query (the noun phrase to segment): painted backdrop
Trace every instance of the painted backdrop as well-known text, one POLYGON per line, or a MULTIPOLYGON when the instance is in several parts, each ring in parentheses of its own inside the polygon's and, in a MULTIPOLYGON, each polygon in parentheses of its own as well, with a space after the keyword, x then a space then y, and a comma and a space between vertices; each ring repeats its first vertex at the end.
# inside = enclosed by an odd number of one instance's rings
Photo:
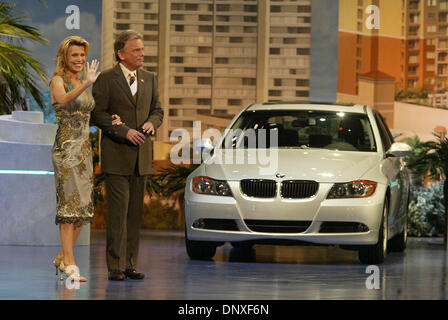
MULTIPOLYGON (((102 0, 45 0, 47 7, 37 0, 9 0, 8 2, 15 2, 19 8, 23 9, 24 13, 29 19, 29 24, 38 28, 43 37, 49 40, 49 45, 29 43, 24 44, 32 51, 34 56, 44 64, 47 76, 51 78, 55 68, 54 63, 57 47, 61 40, 70 35, 80 35, 90 42, 91 48, 88 60, 96 59, 101 60, 101 22, 102 0), (78 29, 69 29, 66 25, 73 26, 72 5, 78 7, 80 16, 78 29)), ((334 102, 336 98, 338 65, 337 67, 338 41, 338 1, 332 0, 312 0, 311 73, 311 94, 310 98, 312 102, 334 102)), ((40 81, 40 87, 46 106, 44 111, 46 122, 56 122, 51 106, 49 89, 44 83, 40 81)), ((28 104, 31 110, 41 110, 31 97, 28 104)))
MULTIPOLYGON (((37 44, 25 41, 24 46, 31 50, 34 57, 41 61, 45 68, 47 78, 51 79, 55 69, 55 58, 58 45, 64 38, 70 35, 78 35, 86 39, 90 44, 90 51, 88 61, 95 59, 101 60, 101 24, 102 0, 84 0, 80 1, 70 0, 45 0, 46 6, 37 0, 17 0, 13 1, 4 1, 17 3, 17 9, 24 11, 22 13, 30 19, 26 23, 38 28, 41 35, 49 41, 48 45, 37 44), (79 12, 79 19, 76 19, 77 12, 79 12)), ((43 81, 38 82, 45 104, 45 122, 56 122, 56 120, 51 106, 50 91, 48 86, 43 81)), ((32 97, 28 101, 30 110, 41 110, 32 97)))

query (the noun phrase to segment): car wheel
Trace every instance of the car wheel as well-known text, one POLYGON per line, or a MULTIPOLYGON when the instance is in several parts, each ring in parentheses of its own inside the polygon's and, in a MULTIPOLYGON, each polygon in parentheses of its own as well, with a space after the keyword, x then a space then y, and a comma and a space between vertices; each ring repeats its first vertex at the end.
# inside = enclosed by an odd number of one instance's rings
POLYGON ((212 242, 212 243, 205 241, 193 241, 188 239, 186 231, 185 232, 185 238, 186 250, 189 257, 193 260, 209 260, 213 258, 216 252, 216 244, 212 242))
POLYGON ((373 245, 364 246, 360 248, 358 253, 359 259, 363 264, 379 264, 383 263, 387 255, 388 223, 387 221, 389 204, 386 197, 383 209, 383 213, 379 233, 378 240, 377 244, 373 245))
POLYGON ((244 250, 251 249, 253 247, 253 243, 243 241, 241 242, 231 242, 232 247, 238 249, 246 249, 244 250))
POLYGON ((389 242, 389 250, 392 252, 402 252, 406 249, 407 241, 407 221, 408 211, 409 201, 409 197, 408 195, 407 208, 406 206, 405 217, 405 221, 403 231, 399 234, 393 237, 389 242))

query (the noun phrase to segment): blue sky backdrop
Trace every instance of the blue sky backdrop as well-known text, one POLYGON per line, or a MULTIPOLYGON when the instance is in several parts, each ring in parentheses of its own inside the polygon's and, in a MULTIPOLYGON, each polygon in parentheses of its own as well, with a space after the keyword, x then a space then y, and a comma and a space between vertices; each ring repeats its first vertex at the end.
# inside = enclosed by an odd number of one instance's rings
MULTIPOLYGON (((26 47, 33 51, 33 55, 46 66, 46 73, 50 79, 55 69, 55 65, 54 61, 59 43, 66 37, 70 35, 78 35, 86 39, 91 45, 88 60, 97 59, 101 59, 101 20, 102 4, 101 0, 85 0, 81 1, 67 0, 45 0, 47 7, 37 0, 14 0, 16 1, 5 1, 17 3, 17 8, 23 10, 23 14, 29 17, 28 24, 37 27, 42 36, 49 41, 49 45, 44 45, 27 42, 26 47), (70 15, 65 13, 66 9, 70 5, 75 5, 79 7, 80 11, 80 30, 67 30, 65 22, 70 15)), ((41 82, 42 91, 46 91, 49 89, 41 82)))
MULTIPOLYGON (((101 26, 102 0, 45 0, 47 7, 37 0, 4 0, 5 2, 16 3, 19 14, 28 17, 26 23, 39 29, 40 34, 50 42, 47 45, 39 44, 28 41, 24 41, 24 46, 31 50, 34 57, 40 61, 45 67, 45 73, 50 80, 55 70, 55 57, 59 43, 65 38, 70 35, 77 35, 86 39, 90 44, 90 50, 88 60, 96 59, 101 60, 101 26), (66 19, 71 15, 66 13, 66 8, 71 5, 77 5, 80 11, 80 30, 68 30, 66 27, 66 19)), ((45 122, 54 123, 56 120, 51 103, 51 99, 49 87, 37 77, 39 87, 41 91, 43 100, 45 104, 44 113, 45 122)), ((37 104, 31 96, 29 102, 29 109, 38 111, 42 110, 37 104)))

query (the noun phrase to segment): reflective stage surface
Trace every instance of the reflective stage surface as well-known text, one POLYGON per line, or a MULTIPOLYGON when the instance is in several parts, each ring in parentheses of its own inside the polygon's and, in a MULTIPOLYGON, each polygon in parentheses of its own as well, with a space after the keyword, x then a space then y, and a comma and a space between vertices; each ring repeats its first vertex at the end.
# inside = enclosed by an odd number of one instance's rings
POLYGON ((51 262, 58 251, 59 247, 21 246, 0 246, 0 299, 101 299, 170 299, 187 300, 242 299, 246 300, 347 299, 448 299, 447 280, 448 261, 442 238, 409 238, 405 253, 390 253, 384 265, 368 269, 359 263, 356 252, 343 250, 336 247, 298 246, 256 246, 251 250, 235 249, 229 244, 218 248, 214 261, 190 261, 185 251, 183 232, 143 231, 141 235, 140 252, 138 271, 147 274, 144 281, 129 280, 120 282, 108 281, 105 259, 105 233, 98 231, 92 231, 91 246, 76 247, 75 253, 82 275, 88 278, 88 283, 81 283, 79 289, 68 289, 63 281, 59 281, 51 262))

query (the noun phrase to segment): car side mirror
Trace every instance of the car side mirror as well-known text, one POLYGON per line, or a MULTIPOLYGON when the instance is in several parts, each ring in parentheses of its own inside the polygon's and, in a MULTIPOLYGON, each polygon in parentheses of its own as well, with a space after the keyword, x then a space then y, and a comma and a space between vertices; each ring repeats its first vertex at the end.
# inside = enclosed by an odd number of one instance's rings
POLYGON ((412 147, 405 143, 401 142, 394 142, 386 153, 386 157, 405 157, 411 155, 413 151, 412 147))

